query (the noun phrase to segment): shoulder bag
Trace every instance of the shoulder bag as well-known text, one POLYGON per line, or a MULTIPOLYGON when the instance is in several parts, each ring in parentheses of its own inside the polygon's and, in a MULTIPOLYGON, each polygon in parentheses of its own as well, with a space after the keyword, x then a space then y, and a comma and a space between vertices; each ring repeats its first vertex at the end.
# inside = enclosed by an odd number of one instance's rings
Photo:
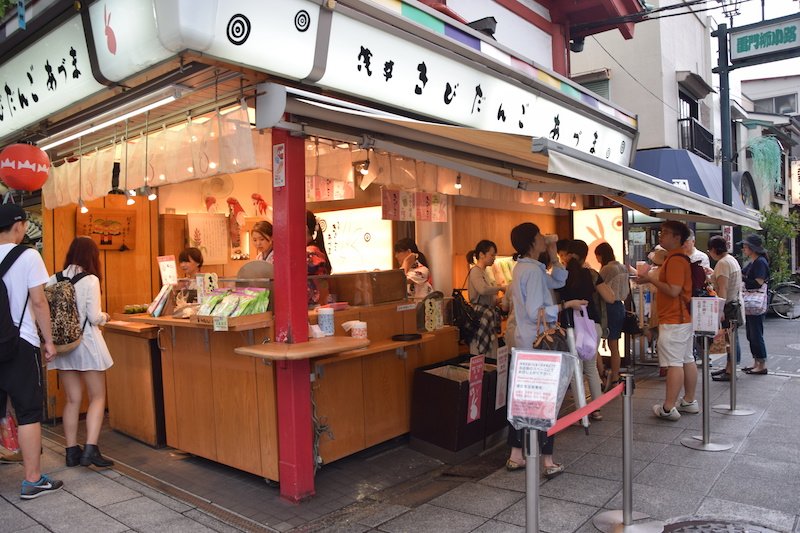
POLYGON ((543 306, 539 311, 537 322, 537 330, 538 334, 536 338, 533 342, 533 349, 540 350, 563 352, 571 353, 570 352, 566 337, 566 331, 562 328, 558 322, 548 325, 545 318, 545 311, 543 306))
POLYGON ((768 290, 767 283, 765 283, 757 289, 743 289, 743 296, 745 312, 745 315, 749 316, 762 315, 767 312, 767 302, 768 290))

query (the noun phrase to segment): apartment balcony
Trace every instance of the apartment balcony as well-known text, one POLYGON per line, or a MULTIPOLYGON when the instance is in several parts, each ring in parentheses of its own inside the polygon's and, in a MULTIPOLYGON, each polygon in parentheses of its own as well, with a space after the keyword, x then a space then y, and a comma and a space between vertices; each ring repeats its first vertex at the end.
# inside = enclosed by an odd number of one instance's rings
POLYGON ((679 119, 678 123, 681 148, 688 150, 709 161, 714 161, 715 157, 714 150, 714 137, 713 133, 704 127, 695 118, 687 118, 685 119, 679 119))

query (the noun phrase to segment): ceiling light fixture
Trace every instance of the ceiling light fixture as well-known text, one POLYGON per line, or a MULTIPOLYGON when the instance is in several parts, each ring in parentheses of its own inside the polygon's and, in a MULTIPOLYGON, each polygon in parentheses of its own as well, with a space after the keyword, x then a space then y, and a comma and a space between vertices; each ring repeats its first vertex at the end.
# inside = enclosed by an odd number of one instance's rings
POLYGON ((456 183, 455 181, 454 188, 457 190, 461 190, 462 186, 461 180, 461 176, 459 173, 456 178, 456 183))
MULTIPOLYGON (((181 97, 180 92, 174 87, 170 86, 166 89, 138 99, 121 108, 127 108, 131 110, 120 115, 111 117, 112 112, 103 114, 58 134, 41 140, 36 145, 43 150, 48 150, 81 137, 98 131, 143 113, 170 103, 181 97), (104 121, 102 117, 110 117, 104 121)), ((114 111, 119 112, 120 108, 114 111)))
POLYGON ((539 192, 537 201, 540 203, 544 203, 544 198, 543 193, 539 192))
POLYGON ((570 207, 574 208, 577 207, 576 197, 573 193, 571 200, 570 207))
POLYGON ((357 163, 355 165, 357 170, 362 176, 365 176, 369 174, 370 162, 368 158, 367 160, 355 162, 357 163))
POLYGON ((555 205, 556 203, 556 199, 557 193, 552 193, 550 200, 549 198, 549 202, 551 205, 555 205))

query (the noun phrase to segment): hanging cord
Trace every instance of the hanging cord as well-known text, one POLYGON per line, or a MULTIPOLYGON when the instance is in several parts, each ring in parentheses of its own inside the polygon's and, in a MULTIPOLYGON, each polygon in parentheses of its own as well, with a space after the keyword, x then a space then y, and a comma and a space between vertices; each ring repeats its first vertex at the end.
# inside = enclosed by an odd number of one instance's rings
POLYGON ((320 439, 323 434, 327 434, 331 441, 336 439, 329 425, 320 418, 317 414, 316 402, 314 396, 314 392, 317 387, 312 384, 311 391, 311 414, 313 426, 313 447, 314 475, 320 469, 324 463, 319 451, 320 439))

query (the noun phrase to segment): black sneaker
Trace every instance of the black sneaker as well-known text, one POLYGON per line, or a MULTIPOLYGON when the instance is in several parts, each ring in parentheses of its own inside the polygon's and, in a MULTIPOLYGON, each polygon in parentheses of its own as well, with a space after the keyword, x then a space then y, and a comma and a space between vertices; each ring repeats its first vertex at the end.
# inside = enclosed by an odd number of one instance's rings
POLYGON ((39 481, 34 483, 27 480, 23 481, 20 496, 21 499, 33 499, 45 494, 56 491, 62 488, 63 482, 59 480, 52 480, 46 475, 42 474, 42 475, 39 481))

